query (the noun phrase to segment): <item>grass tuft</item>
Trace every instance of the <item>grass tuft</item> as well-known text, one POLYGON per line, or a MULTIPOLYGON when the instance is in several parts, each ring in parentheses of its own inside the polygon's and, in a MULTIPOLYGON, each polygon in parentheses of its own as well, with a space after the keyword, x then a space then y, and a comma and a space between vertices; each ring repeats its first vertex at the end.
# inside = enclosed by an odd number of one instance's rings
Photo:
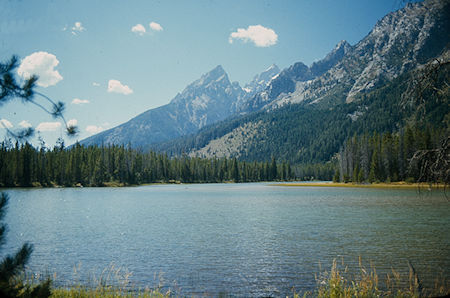
MULTIPOLYGON (((346 266, 343 261, 338 263, 335 259, 329 271, 323 271, 319 262, 319 273, 316 277, 317 287, 311 292, 307 292, 302 294, 296 293, 294 288, 292 293, 294 298, 307 297, 331 298, 364 297, 440 297, 450 296, 450 286, 445 277, 441 274, 430 288, 425 288, 412 264, 408 263, 409 273, 400 273, 393 269, 381 281, 372 263, 369 268, 365 267, 360 256, 358 264, 358 268, 355 273, 346 266)), ((173 292, 172 290, 163 291, 164 281, 162 275, 155 276, 155 280, 159 279, 158 284, 153 288, 140 289, 131 285, 129 279, 132 274, 111 264, 107 269, 103 270, 99 277, 92 276, 87 284, 77 281, 73 286, 51 287, 51 297, 60 298, 82 298, 86 297, 93 298, 101 297, 112 298, 130 297, 151 298, 182 297, 178 291, 173 292)), ((35 277, 27 278, 27 290, 23 297, 38 297, 29 293, 38 293, 36 286, 42 282, 39 276, 35 277)), ((76 276, 80 270, 80 265, 73 269, 76 276)), ((50 289, 51 279, 47 277, 46 281, 50 289)), ((207 293, 201 297, 209 297, 207 293)), ((56 281, 56 275, 52 278, 56 281)), ((234 289, 230 289, 231 294, 234 289)))
MULTIPOLYGON (((51 297, 60 298, 82 298, 86 297, 93 298, 102 297, 111 298, 128 297, 151 298, 160 298, 173 296, 170 289, 165 292, 162 290, 163 284, 161 281, 163 277, 159 276, 161 280, 155 288, 148 288, 142 289, 134 287, 130 284, 130 278, 132 274, 128 271, 116 266, 112 263, 101 272, 100 276, 91 276, 89 282, 86 284, 78 283, 74 285, 62 287, 57 287, 52 289, 51 297)), ((81 268, 81 265, 74 267, 74 276, 76 277, 81 268)))
POLYGON ((359 269, 357 274, 351 277, 348 272, 348 267, 341 266, 334 260, 330 271, 321 272, 318 278, 316 276, 317 286, 315 292, 311 293, 308 292, 301 296, 295 292, 293 298, 305 297, 334 298, 338 297, 342 298, 353 297, 442 297, 450 295, 450 288, 443 276, 437 278, 433 288, 424 288, 413 266, 409 263, 409 275, 407 279, 399 273, 393 269, 391 273, 387 274, 385 282, 381 285, 375 267, 371 266, 368 270, 363 266, 362 261, 360 256, 359 261, 359 269))

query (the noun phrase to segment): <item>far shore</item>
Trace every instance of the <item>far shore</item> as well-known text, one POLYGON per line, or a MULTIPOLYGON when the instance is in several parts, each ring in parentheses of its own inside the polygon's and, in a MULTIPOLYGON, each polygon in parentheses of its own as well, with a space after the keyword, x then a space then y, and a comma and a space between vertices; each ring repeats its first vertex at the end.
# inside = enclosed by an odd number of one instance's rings
POLYGON ((397 182, 387 183, 376 183, 368 184, 370 183, 365 184, 361 183, 347 183, 325 182, 300 182, 296 183, 287 183, 271 184, 274 186, 281 186, 304 187, 336 187, 359 188, 388 188, 411 189, 432 189, 437 188, 442 189, 446 188, 444 184, 438 184, 416 183, 397 182))
MULTIPOLYGON (((269 186, 306 187, 329 187, 352 188, 362 188, 395 189, 420 189, 424 190, 435 189, 445 189, 446 185, 441 183, 439 184, 398 182, 384 183, 342 183, 327 181, 316 181, 294 182, 286 182, 266 181, 260 181, 260 183, 268 183, 269 186)), ((91 185, 87 186, 84 186, 79 183, 74 185, 66 186, 68 185, 60 185, 53 183, 43 186, 39 183, 34 182, 31 186, 26 187, 20 186, 10 186, 8 187, 0 186, 0 189, 17 188, 72 188, 113 187, 111 188, 120 187, 132 187, 156 185, 185 184, 210 184, 221 183, 232 184, 237 183, 232 181, 214 182, 183 182, 175 180, 171 180, 169 181, 162 181, 150 183, 134 184, 126 184, 115 181, 105 182, 100 186, 91 185)))

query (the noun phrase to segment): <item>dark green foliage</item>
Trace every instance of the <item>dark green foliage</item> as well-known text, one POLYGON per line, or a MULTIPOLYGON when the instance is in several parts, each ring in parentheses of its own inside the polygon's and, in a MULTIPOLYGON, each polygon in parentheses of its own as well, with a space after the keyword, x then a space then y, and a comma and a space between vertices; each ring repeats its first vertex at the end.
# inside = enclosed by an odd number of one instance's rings
MULTIPOLYGON (((49 280, 33 286, 24 283, 20 276, 23 272, 33 250, 33 245, 26 243, 13 255, 4 256, 0 264, 0 297, 49 297, 51 293, 50 290, 51 281, 49 280)), ((4 218, 6 211, 7 204, 9 199, 7 194, 1 192, 0 197, 0 221, 4 218)), ((2 223, 0 227, 0 248, 5 242, 5 238, 6 224, 2 223)))
MULTIPOLYGON (((432 156, 426 160, 430 161, 435 160, 432 157, 439 154, 436 148, 440 148, 442 143, 448 139, 445 129, 436 129, 428 127, 421 129, 417 128, 412 128, 408 126, 397 133, 392 134, 388 132, 382 134, 374 133, 371 135, 365 134, 361 136, 354 136, 346 141, 340 151, 339 158, 339 170, 341 174, 339 179, 334 179, 344 182, 384 182, 407 181, 434 182, 447 183, 448 176, 435 176, 423 172, 423 160, 417 158, 419 153, 427 154, 432 156), (412 162, 416 158, 418 162, 412 162), (367 161, 371 162, 367 167, 367 161)), ((448 159, 448 145, 443 154, 441 165, 448 159)))
POLYGON ((198 182, 205 183, 230 181, 239 182, 290 180, 295 177, 289 163, 277 164, 274 158, 270 164, 256 162, 250 163, 233 158, 209 159, 195 158, 184 155, 179 158, 171 158, 166 154, 160 154, 153 152, 144 152, 124 146, 93 146, 85 147, 77 144, 69 148, 64 148, 63 144, 57 145, 51 150, 37 149, 26 143, 20 146, 17 142, 14 146, 9 142, 1 142, 0 147, 0 186, 30 186, 34 185, 49 186, 55 185, 70 186, 103 186, 109 183, 118 183, 126 185, 137 185, 145 183, 168 182, 178 181, 188 183, 198 182))
MULTIPOLYGON (((239 182, 241 179, 240 180, 240 175, 238 165, 237 159, 235 158, 234 157, 232 161, 231 176, 233 181, 235 182, 239 182)), ((273 180, 275 179, 270 179, 273 180)))
POLYGON ((31 254, 33 250, 32 244, 25 243, 19 251, 13 256, 6 256, 2 261, 0 265, 0 283, 9 282, 11 278, 18 275, 23 270, 25 265, 28 261, 31 254))
POLYGON ((340 176, 339 168, 338 170, 337 168, 333 177, 333 182, 339 182, 340 176))
POLYGON ((13 56, 10 60, 4 63, 0 63, 0 104, 8 101, 14 98, 19 98, 26 102, 30 100, 34 94, 33 90, 38 79, 36 76, 32 76, 21 85, 17 81, 15 77, 14 71, 19 65, 17 56, 13 56))
POLYGON ((304 164, 293 166, 294 175, 297 179, 307 181, 314 180, 331 181, 336 172, 336 164, 333 162, 328 162, 326 163, 304 164))

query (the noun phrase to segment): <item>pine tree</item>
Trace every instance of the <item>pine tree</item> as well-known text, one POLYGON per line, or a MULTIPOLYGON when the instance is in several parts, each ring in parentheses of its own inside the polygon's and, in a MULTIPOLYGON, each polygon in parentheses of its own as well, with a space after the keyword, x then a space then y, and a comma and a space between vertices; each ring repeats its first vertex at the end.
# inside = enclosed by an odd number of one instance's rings
POLYGON ((277 167, 276 162, 274 157, 272 157, 272 159, 270 167, 270 180, 274 180, 277 179, 277 167))
MULTIPOLYGON (((0 62, 0 104, 7 102, 13 99, 20 99, 24 102, 33 104, 51 115, 52 117, 61 119, 64 123, 66 128, 66 132, 68 136, 72 136, 78 133, 78 127, 68 124, 63 114, 65 108, 64 103, 60 101, 56 102, 51 99, 47 96, 41 93, 35 91, 35 87, 38 80, 38 77, 34 75, 24 81, 21 85, 16 78, 16 73, 15 69, 19 66, 19 59, 17 56, 13 56, 10 60, 4 63, 0 62), (37 96, 44 100, 44 103, 38 102, 37 96), (50 104, 50 107, 45 107, 45 104, 50 104)), ((5 128, 8 133, 17 140, 26 140, 34 134, 34 129, 29 127, 18 131, 13 131, 6 127, 5 128)))
POLYGON ((287 165, 287 180, 290 180, 292 176, 292 172, 291 167, 289 162, 287 165))
POLYGON ((364 174, 362 168, 359 170, 357 181, 359 183, 360 183, 364 182, 365 178, 364 180, 364 174))
POLYGON ((361 169, 363 172, 363 180, 367 180, 369 173, 370 169, 369 158, 369 151, 368 136, 366 133, 361 140, 361 144, 360 149, 361 153, 360 158, 361 169))
POLYGON ((233 158, 232 163, 231 176, 234 182, 239 182, 240 180, 240 172, 239 174, 238 164, 236 158, 233 158))
POLYGON ((337 168, 333 177, 333 182, 340 182, 340 172, 339 168, 337 168))
POLYGON ((372 158, 370 170, 369 175, 369 182, 371 182, 372 183, 380 180, 380 174, 379 158, 378 151, 376 148, 372 156, 372 158))
MULTIPOLYGON (((49 297, 51 293, 50 290, 50 281, 49 279, 44 282, 33 287, 25 284, 20 278, 20 274, 23 272, 33 250, 33 245, 26 243, 13 255, 8 255, 1 260, 0 267, 0 297, 18 297, 20 293, 20 297, 49 297)), ((6 208, 9 198, 7 194, 1 192, 0 197, 0 220, 3 220, 6 212, 6 208)), ((7 230, 6 224, 1 223, 0 228, 0 248, 5 244, 6 228, 7 230)))

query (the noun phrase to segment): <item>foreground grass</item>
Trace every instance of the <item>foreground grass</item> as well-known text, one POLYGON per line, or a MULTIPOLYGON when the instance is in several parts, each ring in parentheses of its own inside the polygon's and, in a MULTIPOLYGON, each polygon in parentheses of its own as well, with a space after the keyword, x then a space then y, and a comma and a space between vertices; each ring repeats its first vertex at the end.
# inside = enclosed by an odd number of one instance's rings
MULTIPOLYGON (((165 293, 162 289, 163 283, 162 275, 160 275, 158 284, 153 288, 148 288, 142 289, 134 287, 130 284, 129 278, 131 277, 132 273, 120 267, 116 267, 112 262, 108 267, 104 269, 98 277, 94 275, 90 276, 87 285, 78 283, 72 286, 62 287, 56 287, 52 289, 50 297, 61 298, 85 298, 83 297, 95 298, 99 297, 114 298, 124 297, 155 298, 169 297, 173 296, 169 288, 165 293)), ((78 273, 81 269, 81 264, 80 264, 74 268, 74 278, 77 280, 78 273)))
POLYGON ((313 293, 306 293, 302 295, 295 293, 293 298, 306 297, 401 297, 444 297, 450 295, 450 288, 448 283, 444 277, 437 278, 432 288, 425 288, 422 284, 412 265, 408 264, 410 269, 408 277, 406 278, 392 268, 392 273, 387 275, 385 280, 381 282, 375 268, 366 269, 359 258, 359 272, 349 279, 348 268, 343 265, 339 267, 335 259, 329 272, 322 272, 320 276, 316 279, 318 283, 317 290, 313 293))
MULTIPOLYGON (((357 273, 350 274, 348 269, 343 262, 340 265, 335 259, 329 271, 320 272, 319 276, 316 276, 317 286, 313 292, 299 293, 294 292, 292 298, 309 297, 382 297, 441 297, 450 295, 450 285, 443 276, 437 278, 435 284, 430 288, 424 287, 413 267, 409 264, 410 269, 409 274, 403 275, 392 269, 391 273, 381 280, 378 275, 374 267, 367 269, 363 266, 360 258, 357 273)), ((50 297, 65 298, 81 298, 88 297, 92 298, 103 297, 111 298, 128 297, 151 298, 180 297, 184 297, 169 290, 165 292, 161 290, 161 284, 154 289, 134 289, 129 286, 127 279, 117 275, 112 277, 108 275, 107 280, 103 278, 96 281, 91 282, 91 284, 98 283, 93 286, 86 286, 78 285, 71 287, 65 287, 53 288, 50 297), (109 285, 108 282, 116 284, 115 286, 109 285), (118 284, 116 279, 120 279, 118 284)), ((230 294, 234 291, 230 288, 230 294)), ((209 297, 206 294, 201 297, 209 297)))
POLYGON ((112 298, 124 297, 153 298, 158 298, 171 297, 171 293, 163 293, 158 290, 145 290, 134 292, 127 292, 121 289, 108 286, 99 286, 95 288, 90 288, 84 287, 78 286, 80 287, 68 288, 69 289, 62 288, 58 288, 53 290, 50 297, 61 298, 82 298, 86 297, 93 298, 101 297, 112 298))

